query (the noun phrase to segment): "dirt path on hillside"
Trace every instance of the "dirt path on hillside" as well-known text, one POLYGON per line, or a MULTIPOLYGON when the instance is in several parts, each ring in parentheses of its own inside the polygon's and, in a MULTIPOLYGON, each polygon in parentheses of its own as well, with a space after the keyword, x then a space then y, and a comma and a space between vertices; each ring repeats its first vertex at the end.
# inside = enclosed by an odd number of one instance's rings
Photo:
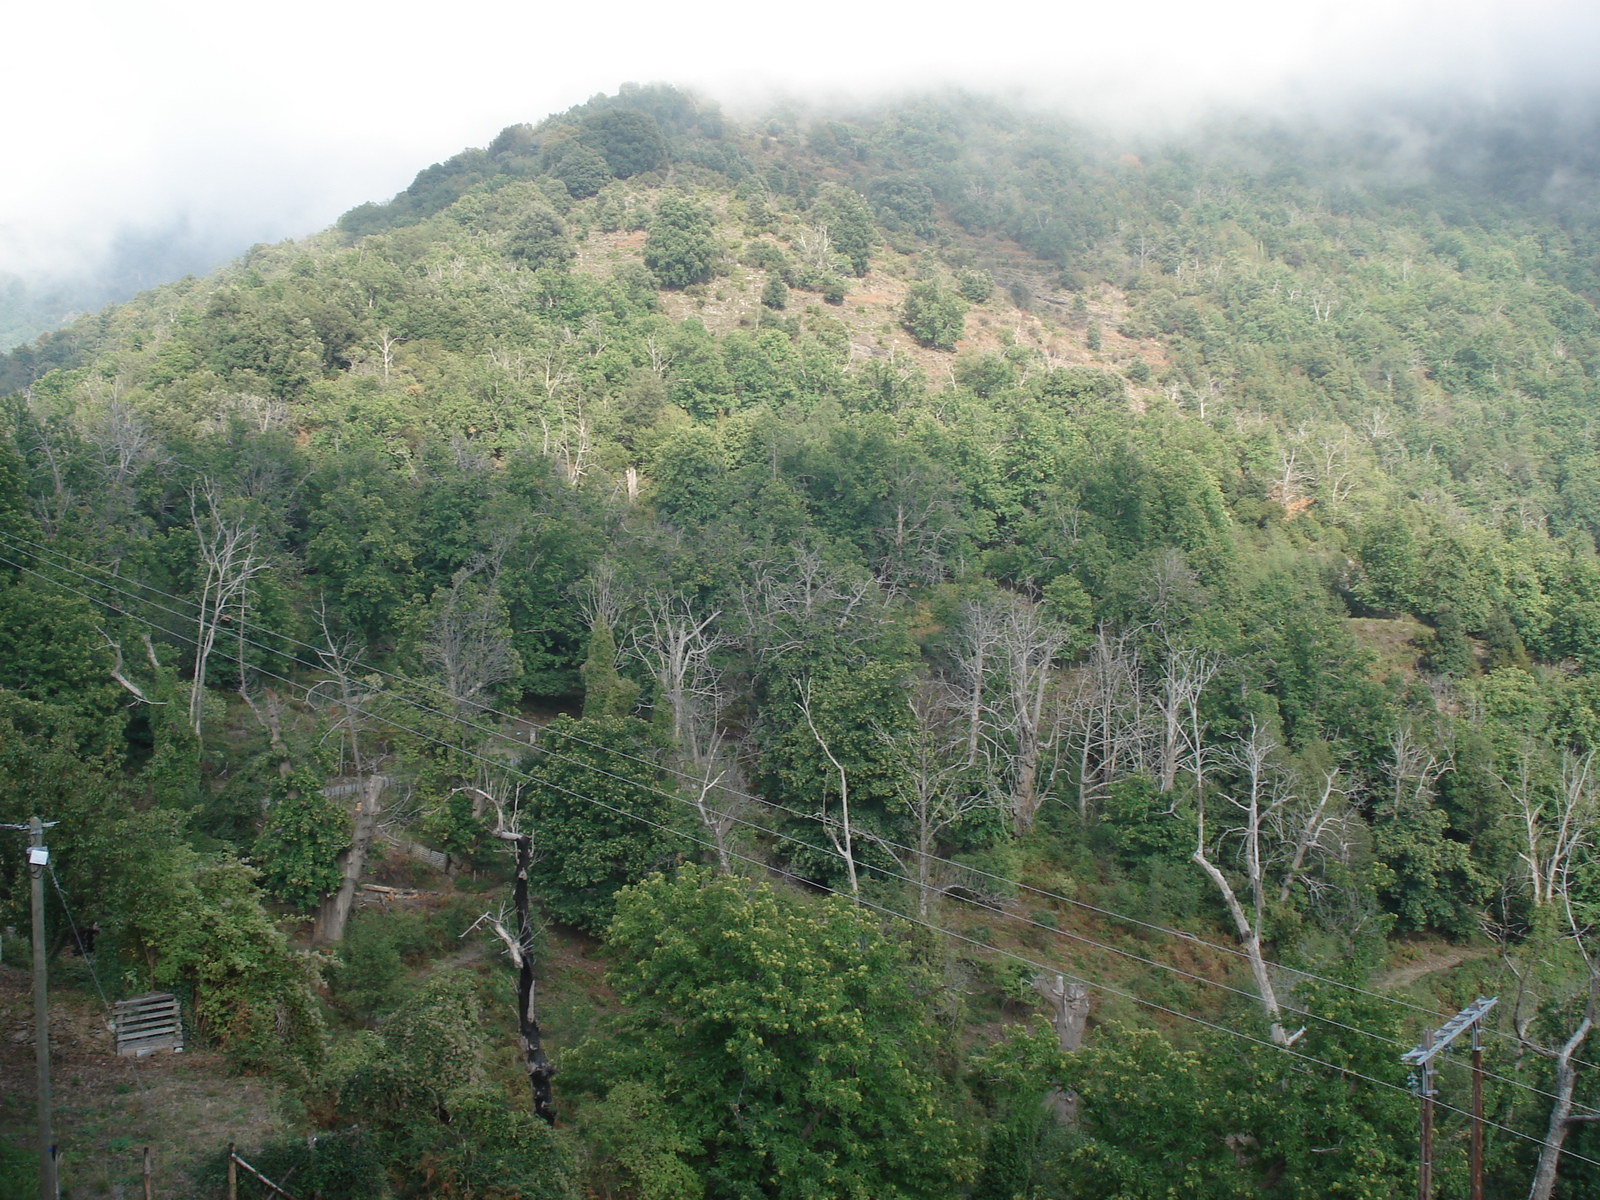
POLYGON ((1426 976, 1452 969, 1468 961, 1492 956, 1493 950, 1479 948, 1452 948, 1445 950, 1432 952, 1415 961, 1379 974, 1374 981, 1378 987, 1394 989, 1410 986, 1426 976))

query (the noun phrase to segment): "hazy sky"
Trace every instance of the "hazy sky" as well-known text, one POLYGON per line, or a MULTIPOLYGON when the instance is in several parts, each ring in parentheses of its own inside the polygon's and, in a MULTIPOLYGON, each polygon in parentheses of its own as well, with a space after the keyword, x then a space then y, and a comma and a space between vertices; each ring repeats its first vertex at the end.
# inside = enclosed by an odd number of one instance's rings
POLYGON ((539 118, 630 79, 692 85, 736 107, 771 91, 861 96, 942 82, 1016 93, 1093 115, 1182 118, 1209 104, 1332 105, 1358 95, 1452 91, 1492 97, 1522 88, 1588 85, 1600 58, 1600 4, 1593 0, 1134 0, 956 5, 810 0, 794 4, 613 1, 599 4, 305 0, 224 4, 213 0, 91 0, 73 5, 17 4, 8 14, 4 172, 0 176, 0 269, 30 273, 93 261, 118 232, 165 229, 186 221, 194 237, 233 252, 248 241, 311 232, 361 200, 387 198, 427 164, 487 140, 506 123, 539 118))

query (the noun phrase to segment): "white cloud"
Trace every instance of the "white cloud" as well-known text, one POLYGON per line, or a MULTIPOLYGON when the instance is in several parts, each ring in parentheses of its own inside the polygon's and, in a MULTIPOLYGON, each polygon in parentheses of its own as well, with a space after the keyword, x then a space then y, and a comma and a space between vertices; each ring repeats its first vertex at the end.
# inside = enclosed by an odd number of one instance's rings
POLYGON ((205 0, 93 0, 76 6, 40 5, 11 19, 5 173, 0 179, 0 269, 31 271, 93 259, 118 229, 187 220, 198 233, 227 245, 300 233, 326 224, 352 203, 392 195, 419 167, 486 139, 507 122, 539 118, 630 79, 679 81, 734 100, 784 91, 862 96, 938 82, 1005 91, 1107 119, 1181 118, 1210 103, 1326 106, 1368 91, 1426 93, 1446 88, 1492 97, 1519 87, 1584 80, 1600 44, 1600 6, 1568 0, 1305 0, 1132 0, 1126 3, 886 4, 879 0, 814 0, 786 7, 732 2, 661 4, 630 0, 590 6, 471 0, 448 7, 411 1, 300 0, 224 5, 205 0))

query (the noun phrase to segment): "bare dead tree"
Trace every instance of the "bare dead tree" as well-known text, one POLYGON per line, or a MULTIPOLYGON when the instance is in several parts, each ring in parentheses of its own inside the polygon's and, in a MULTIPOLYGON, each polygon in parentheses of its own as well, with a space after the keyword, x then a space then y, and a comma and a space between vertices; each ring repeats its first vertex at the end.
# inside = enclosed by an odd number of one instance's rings
POLYGON ((1531 966, 1550 952, 1549 940, 1537 934, 1519 948, 1527 961, 1519 968, 1509 939, 1502 939, 1502 957, 1519 981, 1513 1023, 1522 1048, 1552 1062, 1551 1109, 1529 1193, 1530 1200, 1550 1200, 1554 1192, 1563 1145, 1572 1127, 1580 1123, 1600 1123, 1600 1111, 1574 1112, 1579 1063, 1577 1056, 1600 1017, 1600 950, 1590 912, 1580 912, 1574 891, 1576 884, 1574 867, 1581 864, 1587 874, 1594 866, 1593 846, 1584 840, 1580 863, 1570 855, 1557 873, 1552 905, 1560 910, 1563 927, 1559 940, 1568 942, 1582 965, 1584 980, 1578 994, 1567 999, 1582 1001, 1567 1037, 1558 1044, 1537 1043, 1530 1037, 1537 1002, 1530 1006, 1527 984, 1531 966))
POLYGON ((853 850, 853 833, 849 805, 849 784, 847 771, 835 756, 828 743, 819 731, 813 718, 811 685, 809 679, 803 683, 797 704, 814 739, 837 773, 842 820, 834 821, 828 817, 826 787, 821 800, 819 818, 835 850, 845 862, 852 900, 859 903, 859 886, 853 850))
POLYGON ((1330 506, 1336 508, 1343 505, 1348 498, 1354 485, 1351 476, 1353 472, 1351 461, 1353 449, 1348 429, 1341 429, 1338 437, 1326 436, 1320 441, 1316 449, 1316 472, 1318 481, 1330 506))
POLYGON ((1393 816, 1425 808, 1431 803, 1438 780, 1454 768, 1448 758, 1442 758, 1409 724, 1400 724, 1391 732, 1388 743, 1389 755, 1382 767, 1389 786, 1385 805, 1393 816))
POLYGON ((270 561, 263 552, 255 520, 248 512, 229 511, 213 483, 205 482, 198 495, 190 493, 192 524, 196 539, 201 588, 197 604, 196 657, 190 701, 190 723, 197 737, 201 734, 207 665, 223 622, 233 620, 244 626, 251 580, 270 569, 270 561))
POLYGON ((534 961, 536 949, 530 902, 528 877, 534 854, 534 837, 520 828, 516 808, 509 823, 502 805, 495 800, 497 820, 494 836, 511 848, 514 858, 513 906, 516 932, 507 929, 503 912, 498 915, 484 914, 460 936, 464 937, 481 924, 486 924, 505 946, 518 972, 516 1007, 520 1045, 530 1086, 532 1112, 551 1126, 555 1120, 552 1081, 555 1070, 542 1048, 542 1031, 537 1015, 534 961))
POLYGON ((877 507, 877 517, 873 531, 875 546, 873 564, 878 580, 888 590, 898 594, 913 586, 937 584, 946 574, 945 550, 957 534, 957 510, 953 486, 949 479, 911 462, 898 462, 888 482, 888 493, 877 507))
POLYGON ((1000 735, 995 741, 1009 760, 1007 774, 1014 830, 1020 835, 1030 831, 1044 795, 1038 785, 1041 760, 1060 732, 1059 725, 1047 720, 1054 664, 1070 642, 1071 631, 1045 614, 1038 606, 1019 597, 1012 600, 1004 609, 998 646, 997 699, 986 707, 1000 735))
POLYGON ((834 265, 834 249, 828 225, 818 224, 810 227, 798 235, 795 244, 796 252, 807 265, 819 270, 831 270, 834 265))
POLYGON ((845 570, 827 562, 815 548, 800 546, 783 561, 762 560, 751 564, 749 577, 739 585, 737 611, 731 615, 752 659, 765 667, 810 644, 818 632, 825 632, 842 649, 855 649, 878 635, 889 615, 892 599, 871 576, 845 570))
POLYGON ((267 732, 270 749, 280 755, 279 770, 281 776, 287 776, 291 770, 282 731, 282 717, 288 706, 288 699, 269 686, 257 692, 251 682, 251 673, 243 652, 243 639, 241 635, 239 652, 237 656, 239 681, 237 691, 256 721, 267 732))
POLYGON ((1095 755, 1099 710, 1102 698, 1098 692, 1094 659, 1096 647, 1092 642, 1089 663, 1065 673, 1062 686, 1062 700, 1064 721, 1063 740, 1067 754, 1076 760, 1076 781, 1077 806, 1080 818, 1087 820, 1092 799, 1103 794, 1101 774, 1103 762, 1095 755))
POLYGON ((1525 734, 1518 740, 1509 772, 1491 768, 1489 772, 1509 796, 1522 828, 1522 847, 1518 855, 1528 869, 1531 897, 1536 907, 1548 902, 1550 883, 1542 874, 1543 856, 1538 852, 1546 799, 1539 778, 1543 749, 1531 735, 1525 734))
MULTIPOLYGON (((142 470, 163 460, 159 439, 142 417, 119 399, 113 399, 83 426, 84 439, 98 451, 100 485, 85 496, 94 514, 95 523, 103 533, 137 522, 137 499, 133 487, 134 477, 142 470)), ((126 551, 118 538, 107 549, 116 565, 126 551)))
POLYGON ((1072 674, 1066 698, 1067 737, 1076 746, 1079 813, 1087 818, 1092 800, 1103 796, 1114 780, 1143 766, 1150 731, 1145 707, 1140 665, 1128 631, 1113 637, 1102 624, 1091 643, 1086 664, 1072 674))
POLYGON ((236 665, 238 679, 237 692, 258 724, 267 732, 270 750, 279 756, 278 770, 281 778, 292 773, 292 766, 282 732, 282 717, 288 706, 288 699, 269 686, 257 692, 252 683, 253 672, 247 660, 246 651, 247 640, 243 620, 237 622, 236 665))
POLYGON ((645 338, 643 344, 649 359, 650 369, 659 378, 665 380, 668 369, 676 357, 655 334, 648 334, 645 338))
POLYGON ((909 705, 914 720, 910 736, 896 736, 882 729, 878 733, 895 755, 897 768, 906 785, 904 802, 911 829, 912 846, 906 848, 875 836, 873 840, 898 863, 902 874, 915 879, 919 917, 928 918, 935 899, 947 889, 935 880, 938 844, 945 832, 975 813, 997 806, 993 790, 967 766, 963 716, 964 696, 934 679, 924 679, 910 690, 909 705))
POLYGON ((575 381, 576 376, 566 360, 566 356, 556 344, 550 344, 545 346, 540 353, 537 365, 537 382, 544 392, 547 399, 553 401, 568 387, 575 381))
MULTIPOLYGON (((1031 988, 1050 1005, 1050 1019, 1058 1038, 1058 1047, 1062 1054, 1076 1053, 1080 1047, 1091 1006, 1091 999, 1086 985, 1059 974, 1039 974, 1032 979, 1031 988)), ((1075 1124, 1079 1105, 1079 1096, 1074 1090, 1054 1088, 1044 1095, 1044 1106, 1064 1128, 1075 1124)))
POLYGON ((485 565, 482 560, 457 572, 423 640, 422 659, 438 671, 453 711, 462 716, 481 714, 492 706, 494 690, 521 672, 521 662, 513 644, 503 604, 494 589, 492 577, 487 583, 474 581, 485 565))
POLYGON ((690 796, 702 826, 711 839, 720 872, 731 870, 729 840, 746 805, 736 758, 729 753, 720 720, 725 701, 721 674, 711 661, 715 651, 732 640, 714 629, 720 611, 702 617, 690 612, 686 603, 658 593, 646 599, 643 616, 630 644, 633 651, 648 667, 659 684, 659 702, 667 709, 674 752, 691 787, 690 796))
POLYGON ((1536 906, 1556 904, 1575 855, 1584 848, 1600 814, 1600 788, 1593 772, 1594 751, 1581 756, 1565 750, 1561 756, 1558 782, 1548 790, 1538 775, 1538 748, 1526 739, 1518 748, 1515 769, 1507 778, 1495 773, 1502 786, 1512 797, 1522 838, 1518 856, 1527 871, 1533 901, 1536 906))
MULTIPOLYGON (((542 453, 558 463, 568 483, 576 486, 587 473, 589 459, 592 453, 591 424, 585 412, 582 397, 573 391, 578 376, 568 360, 569 352, 564 343, 550 342, 540 350, 535 367, 530 371, 519 353, 514 360, 504 355, 497 363, 517 366, 516 377, 531 376, 545 396, 536 413, 542 432, 542 453)), ((603 348, 603 338, 597 325, 590 325, 596 347, 603 348)))
POLYGON ((366 728, 367 714, 366 708, 382 691, 381 679, 373 674, 362 675, 354 639, 334 633, 324 604, 319 604, 318 621, 323 642, 315 649, 325 677, 309 689, 308 698, 314 702, 325 696, 332 704, 336 712, 335 724, 341 733, 340 764, 342 768, 344 739, 347 739, 356 776, 365 775, 368 761, 362 755, 361 736, 366 728))
POLYGON ((219 406, 216 431, 221 432, 227 428, 227 418, 235 418, 243 421, 260 433, 286 427, 290 417, 290 405, 282 399, 249 393, 233 393, 224 398, 219 406))
POLYGON ((341 941, 347 924, 360 878, 364 871, 380 812, 380 799, 388 781, 383 775, 371 774, 360 777, 356 804, 353 812, 351 839, 338 855, 336 860, 340 871, 340 886, 320 904, 314 925, 313 941, 321 946, 341 941))
POLYGON ((1578 852, 1591 850, 1591 837, 1600 816, 1600 780, 1594 770, 1596 754, 1593 750, 1581 755, 1569 750, 1562 754, 1560 786, 1551 820, 1544 875, 1564 882, 1569 879, 1578 852))
POLYGON ((643 616, 630 641, 630 650, 643 661, 659 684, 661 702, 667 707, 673 745, 698 762, 695 744, 696 724, 704 724, 704 709, 715 696, 718 682, 711 666, 711 655, 730 640, 712 629, 722 612, 716 611, 702 617, 691 613, 684 602, 656 593, 645 600, 643 616))
POLYGON ((1277 813, 1290 802, 1293 794, 1272 759, 1278 747, 1252 717, 1250 732, 1225 757, 1242 777, 1242 793, 1226 797, 1239 814, 1240 823, 1219 832, 1217 842, 1238 842, 1238 859, 1245 878, 1251 909, 1247 912, 1230 880, 1211 859, 1203 796, 1197 800, 1197 843, 1192 858, 1217 888, 1227 908, 1248 961, 1260 1003, 1268 1020, 1273 1043, 1288 1047, 1300 1034, 1289 1035, 1281 1023, 1281 1011, 1262 946, 1262 929, 1266 913, 1267 832, 1277 813))
POLYGON ((575 399, 570 403, 562 402, 559 407, 559 422, 551 444, 553 453, 560 465, 568 485, 577 486, 587 474, 593 449, 591 441, 591 426, 580 399, 575 399))
POLYGON ((30 423, 31 441, 49 469, 51 487, 50 496, 37 496, 33 502, 33 508, 47 539, 53 539, 76 500, 76 494, 66 481, 64 460, 65 449, 57 444, 57 439, 52 433, 50 422, 36 414, 29 414, 34 417, 30 423))
POLYGON ((154 700, 135 682, 124 673, 124 665, 121 645, 101 630, 101 635, 114 655, 114 661, 109 673, 112 679, 142 703, 156 705, 164 704, 167 702, 154 700))
POLYGON ((991 773, 1009 797, 1014 830, 1021 835, 1031 828, 1044 793, 1039 786, 1041 764, 1061 733, 1061 711, 1056 703, 1054 664, 1070 640, 1070 630, 1047 616, 1039 607, 1022 597, 1002 596, 965 604, 954 632, 954 657, 964 701, 968 765, 976 765, 981 755, 991 773))
POLYGON ((544 394, 533 410, 541 430, 541 453, 559 464, 568 483, 576 485, 587 472, 587 464, 592 451, 590 423, 584 411, 582 398, 572 393, 578 377, 569 360, 571 336, 566 330, 566 338, 546 342, 537 352, 536 360, 531 363, 522 351, 490 351, 489 362, 509 377, 517 391, 535 387, 544 394))
POLYGON ((1075 1053, 1080 1047, 1091 1005, 1087 987, 1079 981, 1070 981, 1061 975, 1039 974, 1031 982, 1031 988, 1051 1006, 1051 1022, 1058 1036, 1058 1045, 1061 1053, 1075 1053))
MULTIPOLYGON (((290 465, 277 456, 269 454, 249 454, 237 463, 235 481, 238 496, 262 507, 277 505, 286 508, 310 477, 309 469, 297 479, 290 479, 290 465)), ((246 400, 260 398, 242 397, 246 400)))
POLYGON ((1541 1051, 1554 1062, 1554 1099, 1529 1194, 1529 1200, 1550 1200, 1554 1191, 1562 1148, 1567 1135, 1573 1125, 1582 1121, 1600 1121, 1600 1114, 1573 1115, 1574 1095, 1577 1076, 1576 1054, 1581 1049, 1600 1014, 1600 975, 1590 951, 1585 950, 1584 956, 1589 972, 1587 999, 1582 1015, 1570 1036, 1552 1053, 1548 1050, 1541 1051))
POLYGON ((390 381, 391 373, 395 359, 395 350, 407 339, 392 335, 386 325, 380 329, 374 339, 374 344, 379 353, 383 380, 386 386, 390 381))
MULTIPOLYGON (((323 643, 316 649, 325 676, 308 691, 307 697, 314 705, 325 698, 334 712, 333 724, 340 732, 342 766, 343 748, 347 741, 356 777, 356 801, 351 813, 350 839, 337 857, 341 885, 319 905, 312 940, 325 945, 341 941, 383 811, 380 802, 390 780, 376 772, 374 759, 363 752, 362 736, 367 726, 367 707, 379 694, 382 686, 374 677, 362 674, 352 640, 334 635, 324 606, 318 614, 323 643)), ((286 757, 280 761, 280 772, 287 774, 289 765, 286 757)))
POLYGON ((1191 736, 1202 692, 1220 670, 1221 660, 1219 655, 1182 644, 1169 643, 1162 658, 1160 685, 1155 694, 1154 703, 1160 715, 1162 734, 1158 775, 1160 792, 1170 792, 1175 785, 1180 769, 1193 760, 1193 756, 1202 752, 1202 746, 1191 736))
POLYGON ((694 764, 691 799, 702 827, 711 839, 718 871, 726 875, 732 871, 730 841, 750 804, 747 787, 741 775, 737 758, 727 750, 721 729, 713 732, 699 759, 694 764))
POLYGON ((1142 579, 1139 596, 1149 611, 1160 640, 1169 644, 1178 640, 1178 631, 1185 616, 1194 610, 1202 594, 1198 572, 1189 565, 1182 551, 1169 547, 1157 555, 1142 579))
POLYGON ((573 592, 586 627, 593 628, 597 622, 602 622, 613 631, 624 628, 629 602, 626 590, 617 576, 615 560, 603 558, 596 562, 586 577, 575 587, 573 592))
POLYGON ((1348 856, 1351 846, 1350 832, 1352 818, 1349 801, 1353 788, 1339 763, 1319 770, 1317 784, 1308 803, 1301 805, 1297 812, 1292 804, 1281 807, 1271 813, 1276 824, 1276 842, 1283 847, 1288 859, 1279 890, 1279 904, 1287 903, 1294 884, 1302 879, 1309 855, 1315 851, 1342 859, 1348 856))
POLYGON ((1268 493, 1269 499, 1286 506, 1303 496, 1305 483, 1312 478, 1311 472, 1301 461, 1299 448, 1295 447, 1285 447, 1280 450, 1279 464, 1274 476, 1274 481, 1268 493))
POLYGON ((1003 626, 1000 610, 993 605, 970 601, 962 605, 953 638, 953 655, 958 677, 964 692, 967 762, 968 767, 977 767, 980 745, 984 735, 985 697, 995 670, 1003 626))
POLYGON ((157 450, 159 441, 146 422, 135 411, 118 400, 108 404, 98 420, 88 427, 88 438, 100 452, 102 470, 110 489, 122 489, 157 450))

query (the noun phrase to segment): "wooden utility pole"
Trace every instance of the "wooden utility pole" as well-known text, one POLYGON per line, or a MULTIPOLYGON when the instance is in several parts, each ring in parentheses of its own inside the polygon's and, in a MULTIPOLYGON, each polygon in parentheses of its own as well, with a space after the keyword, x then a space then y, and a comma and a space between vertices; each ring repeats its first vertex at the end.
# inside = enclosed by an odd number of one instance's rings
POLYGON ((1472 1122, 1470 1134, 1470 1200, 1483 1200, 1483 1080, 1484 1076, 1482 1052, 1481 1018, 1472 1025, 1471 1069, 1472 1073, 1472 1122))
POLYGON ((56 1174, 56 1149, 53 1141, 44 898, 44 875, 48 862, 48 850, 44 843, 44 823, 35 815, 29 823, 30 843, 28 857, 31 880, 33 988, 36 1051, 38 1136, 39 1140, 39 1200, 58 1200, 59 1192, 56 1174))
POLYGON ((143 1200, 153 1200, 152 1181, 152 1157, 151 1150, 148 1146, 143 1149, 142 1164, 142 1194, 143 1200))
POLYGON ((1471 1200, 1482 1200, 1482 1076, 1481 1025, 1484 1017, 1497 1002, 1497 998, 1480 997, 1449 1020, 1437 1032, 1427 1028, 1419 1045, 1401 1056, 1401 1062, 1414 1068, 1413 1085, 1421 1104, 1418 1200, 1432 1200, 1434 1099, 1436 1073, 1435 1058, 1463 1033, 1470 1031, 1473 1037, 1472 1074, 1473 1103, 1471 1137, 1471 1200))
POLYGON ((1418 1185, 1419 1200, 1432 1200, 1433 1134, 1433 1105, 1435 1070, 1433 1065, 1434 1033, 1433 1029, 1424 1029, 1421 1046, 1428 1054, 1420 1066, 1419 1093, 1421 1100, 1420 1123, 1420 1143, 1418 1185))

